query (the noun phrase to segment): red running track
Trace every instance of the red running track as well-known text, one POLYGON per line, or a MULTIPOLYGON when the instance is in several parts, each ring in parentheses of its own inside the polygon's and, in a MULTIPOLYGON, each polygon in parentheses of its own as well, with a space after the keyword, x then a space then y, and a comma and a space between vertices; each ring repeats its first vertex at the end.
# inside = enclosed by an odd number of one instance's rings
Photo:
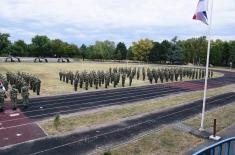
POLYGON ((24 114, 18 109, 15 111, 11 110, 9 103, 6 103, 5 110, 4 112, 0 113, 0 147, 2 147, 19 143, 36 139, 43 137, 47 136, 46 135, 40 127, 34 122, 28 118, 24 116, 24 114), (20 119, 20 118, 24 118, 25 119, 20 119))

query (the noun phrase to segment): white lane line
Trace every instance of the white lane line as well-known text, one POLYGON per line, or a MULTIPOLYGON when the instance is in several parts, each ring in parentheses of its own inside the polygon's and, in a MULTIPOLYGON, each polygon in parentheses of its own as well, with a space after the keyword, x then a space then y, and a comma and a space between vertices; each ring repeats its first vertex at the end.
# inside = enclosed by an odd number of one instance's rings
POLYGON ((10 114, 10 117, 15 117, 21 115, 18 113, 13 113, 15 114, 10 114))
POLYGON ((22 134, 18 133, 15 135, 18 137, 22 136, 22 134))

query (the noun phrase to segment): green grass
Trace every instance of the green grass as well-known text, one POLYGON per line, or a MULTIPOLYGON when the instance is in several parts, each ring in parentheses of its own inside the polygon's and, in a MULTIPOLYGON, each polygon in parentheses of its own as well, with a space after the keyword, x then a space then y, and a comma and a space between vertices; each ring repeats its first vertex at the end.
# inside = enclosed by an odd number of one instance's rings
MULTIPOLYGON (((213 120, 216 119, 217 119, 217 131, 221 131, 226 128, 235 123, 235 102, 232 104, 228 105, 218 108, 215 109, 211 111, 205 113, 205 129, 209 129, 213 127, 213 120)), ((185 121, 184 123, 188 125, 195 127, 193 128, 198 128, 200 127, 201 115, 198 115, 190 119, 185 121)))
MULTIPOLYGON (((188 151, 192 148, 203 142, 203 140, 201 139, 186 133, 179 131, 175 129, 167 128, 162 128, 161 131, 149 134, 149 135, 143 137, 138 140, 133 142, 129 142, 129 143, 110 150, 110 151, 112 155, 159 155, 177 155, 182 154, 188 151)), ((102 155, 103 153, 100 152, 96 154, 102 155)))

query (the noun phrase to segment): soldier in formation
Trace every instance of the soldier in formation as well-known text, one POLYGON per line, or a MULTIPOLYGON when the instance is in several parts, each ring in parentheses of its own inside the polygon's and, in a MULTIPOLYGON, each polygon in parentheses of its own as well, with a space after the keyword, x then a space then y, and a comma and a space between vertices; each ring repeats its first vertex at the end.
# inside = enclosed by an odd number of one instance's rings
POLYGON ((15 85, 12 85, 12 88, 10 92, 10 98, 13 106, 13 110, 16 110, 17 106, 17 90, 15 85))
MULTIPOLYGON (((140 74, 141 68, 133 67, 135 68, 127 67, 118 67, 120 68, 114 67, 116 68, 109 68, 106 72, 98 70, 99 71, 93 71, 87 72, 86 70, 80 73, 78 71, 74 73, 71 71, 64 72, 60 71, 59 74, 59 79, 67 83, 70 83, 74 85, 74 90, 77 91, 78 86, 78 84, 81 89, 89 90, 88 89, 94 85, 95 89, 97 89, 103 85, 104 83, 104 87, 107 88, 109 87, 111 82, 113 87, 117 87, 119 84, 121 78, 121 86, 124 87, 126 78, 129 78, 129 86, 133 85, 132 84, 133 79, 141 79, 141 75, 143 81, 145 81, 146 77, 151 84, 154 82, 157 83, 159 79, 161 83, 167 82, 182 81, 184 77, 185 78, 192 79, 200 79, 205 77, 205 69, 200 68, 180 67, 162 67, 157 69, 155 68, 152 69, 148 68, 147 69, 143 67, 142 70, 142 74, 140 74)), ((213 72, 214 71, 210 70, 209 74, 209 78, 213 76, 213 72)), ((34 88, 38 88, 37 85, 37 80, 36 82, 32 82, 32 84, 36 83, 34 88)))
POLYGON ((29 87, 28 86, 24 81, 21 94, 23 102, 24 108, 27 108, 29 103, 29 87))
POLYGON ((6 96, 5 93, 5 89, 4 91, 3 85, 0 84, 0 112, 3 112, 4 108, 3 110, 4 102, 4 100, 6 96))

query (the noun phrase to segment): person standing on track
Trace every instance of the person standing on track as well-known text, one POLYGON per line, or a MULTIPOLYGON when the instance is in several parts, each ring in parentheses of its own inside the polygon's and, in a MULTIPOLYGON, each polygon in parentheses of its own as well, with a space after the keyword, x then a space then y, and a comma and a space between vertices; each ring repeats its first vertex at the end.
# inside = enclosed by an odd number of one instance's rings
POLYGON ((15 85, 13 85, 11 90, 10 93, 10 98, 13 105, 13 110, 16 110, 17 106, 17 90, 15 85))
POLYGON ((21 93, 23 101, 24 108, 27 108, 29 103, 29 88, 25 82, 24 82, 21 93))
POLYGON ((4 98, 6 97, 5 92, 5 90, 1 83, 0 84, 0 112, 3 112, 4 111, 3 107, 4 103, 4 98))

